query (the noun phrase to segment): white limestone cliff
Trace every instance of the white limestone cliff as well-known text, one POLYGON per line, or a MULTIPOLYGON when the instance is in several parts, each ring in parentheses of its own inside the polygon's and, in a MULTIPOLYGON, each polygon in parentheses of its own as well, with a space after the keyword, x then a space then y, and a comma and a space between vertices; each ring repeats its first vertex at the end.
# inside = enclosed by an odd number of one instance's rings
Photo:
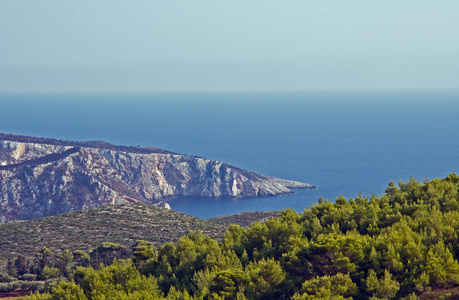
POLYGON ((185 196, 224 197, 248 197, 281 195, 293 193, 292 189, 311 189, 316 187, 308 184, 275 178, 246 171, 220 162, 192 156, 170 153, 138 153, 100 148, 0 140, 0 223, 24 219, 31 219, 81 209, 128 202, 139 202, 167 206, 158 202, 170 197, 185 196))

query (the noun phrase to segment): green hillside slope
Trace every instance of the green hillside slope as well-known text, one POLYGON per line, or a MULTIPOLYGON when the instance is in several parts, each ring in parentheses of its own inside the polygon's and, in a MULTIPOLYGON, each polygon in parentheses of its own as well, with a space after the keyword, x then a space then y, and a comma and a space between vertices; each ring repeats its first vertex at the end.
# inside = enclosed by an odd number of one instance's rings
POLYGON ((44 245, 52 250, 81 250, 90 251, 104 242, 112 242, 127 245, 133 244, 137 240, 147 240, 152 242, 157 246, 169 242, 176 242, 180 236, 187 234, 190 230, 195 231, 200 230, 204 233, 214 238, 221 238, 225 230, 224 226, 213 223, 171 210, 140 204, 125 204, 114 206, 104 206, 99 208, 83 210, 29 221, 23 221, 5 224, 0 224, 0 259, 4 260, 21 254, 32 256, 44 245))

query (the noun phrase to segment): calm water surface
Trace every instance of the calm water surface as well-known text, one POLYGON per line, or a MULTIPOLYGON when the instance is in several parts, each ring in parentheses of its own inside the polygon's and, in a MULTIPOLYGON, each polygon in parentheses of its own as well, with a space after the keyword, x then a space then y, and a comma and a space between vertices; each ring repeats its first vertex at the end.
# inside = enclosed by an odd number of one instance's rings
POLYGON ((292 208, 299 212, 315 203, 320 196, 332 201, 341 194, 347 197, 355 197, 361 192, 365 195, 382 194, 389 181, 408 181, 411 175, 419 181, 445 176, 452 172, 458 173, 459 159, 459 90, 376 90, 372 91, 293 91, 271 92, 167 92, 133 93, 80 93, 0 94, 0 132, 70 140, 103 140, 114 144, 151 146, 221 161, 252 171, 276 177, 306 182, 318 186, 319 190, 302 190, 290 196, 236 199, 178 198, 169 200, 173 209, 202 218, 206 218, 255 210, 276 210, 292 208))

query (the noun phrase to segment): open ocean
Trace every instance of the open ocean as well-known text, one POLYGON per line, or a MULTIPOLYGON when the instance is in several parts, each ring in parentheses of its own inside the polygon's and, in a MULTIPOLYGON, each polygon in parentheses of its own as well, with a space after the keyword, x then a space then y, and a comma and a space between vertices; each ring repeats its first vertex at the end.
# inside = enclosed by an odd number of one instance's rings
POLYGON ((114 144, 150 146, 225 162, 244 169, 276 177, 305 182, 318 186, 319 190, 299 190, 295 195, 275 197, 247 198, 224 198, 214 199, 193 197, 168 199, 172 209, 201 218, 207 218, 249 211, 293 209, 299 212, 317 202, 319 196, 332 201, 341 194, 347 198, 357 196, 360 192, 364 195, 383 194, 389 181, 408 181, 411 176, 418 180, 441 178, 452 172, 459 173, 459 90, 364 90, 360 91, 274 91, 252 92, 155 92, 91 93, 0 93, 0 132, 68 140, 103 140, 114 144))

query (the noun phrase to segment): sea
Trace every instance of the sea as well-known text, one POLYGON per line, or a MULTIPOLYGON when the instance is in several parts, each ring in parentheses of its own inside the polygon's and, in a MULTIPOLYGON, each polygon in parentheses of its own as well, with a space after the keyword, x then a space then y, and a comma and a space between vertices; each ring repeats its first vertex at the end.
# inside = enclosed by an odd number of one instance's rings
POLYGON ((459 89, 406 90, 317 90, 295 91, 202 91, 180 92, 108 92, 74 93, 0 93, 0 132, 75 141, 101 140, 120 145, 157 147, 171 151, 221 161, 237 167, 275 177, 305 182, 317 186, 318 190, 297 190, 295 195, 252 198, 219 198, 185 197, 167 199, 172 209, 204 219, 250 211, 284 210, 291 208, 300 213, 318 202, 319 196, 332 202, 341 195, 350 198, 383 194, 389 182, 409 181, 411 176, 421 182, 435 178, 444 178, 450 173, 459 174, 459 89))

